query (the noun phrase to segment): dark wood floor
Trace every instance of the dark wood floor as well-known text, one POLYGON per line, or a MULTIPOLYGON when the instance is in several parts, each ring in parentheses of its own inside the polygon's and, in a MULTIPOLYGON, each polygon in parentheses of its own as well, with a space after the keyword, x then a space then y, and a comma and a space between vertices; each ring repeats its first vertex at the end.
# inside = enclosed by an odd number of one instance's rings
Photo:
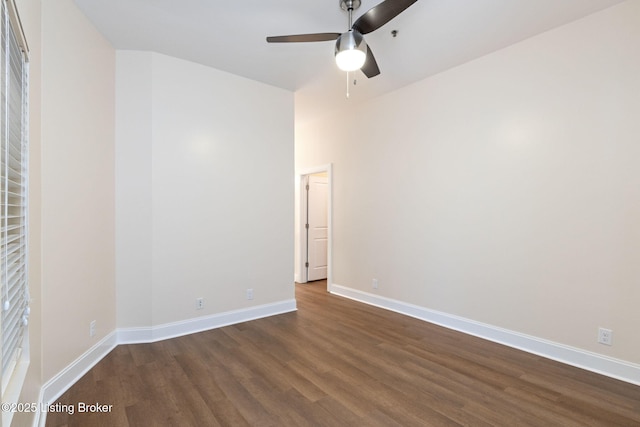
POLYGON ((387 311, 327 294, 325 281, 309 285, 296 285, 299 311, 151 344, 122 345, 115 349, 62 396, 57 403, 74 406, 75 414, 49 413, 46 426, 105 426, 417 426, 640 426, 640 387, 601 376, 387 311), (79 402, 113 405, 109 413, 77 413, 79 402))

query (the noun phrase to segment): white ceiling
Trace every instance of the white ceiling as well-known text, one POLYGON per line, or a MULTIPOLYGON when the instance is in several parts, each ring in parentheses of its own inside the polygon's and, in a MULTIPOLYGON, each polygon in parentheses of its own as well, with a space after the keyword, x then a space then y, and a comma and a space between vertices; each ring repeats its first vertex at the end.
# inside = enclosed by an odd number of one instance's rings
MULTIPOLYGON (((231 0, 74 0, 80 8, 115 48, 153 51, 188 60, 296 92, 296 112, 298 120, 388 92, 618 3, 624 0, 420 0, 386 25, 365 37, 377 60, 382 74, 371 79, 358 72, 351 75, 358 83, 350 89, 350 99, 346 100, 346 73, 338 70, 333 59, 334 42, 266 44, 265 36, 323 32, 341 32, 347 30, 347 15, 339 6, 339 0, 231 0), (396 39, 391 36, 391 30, 399 30, 396 39)), ((377 0, 362 0, 362 6, 354 12, 354 20, 381 1, 377 0)))

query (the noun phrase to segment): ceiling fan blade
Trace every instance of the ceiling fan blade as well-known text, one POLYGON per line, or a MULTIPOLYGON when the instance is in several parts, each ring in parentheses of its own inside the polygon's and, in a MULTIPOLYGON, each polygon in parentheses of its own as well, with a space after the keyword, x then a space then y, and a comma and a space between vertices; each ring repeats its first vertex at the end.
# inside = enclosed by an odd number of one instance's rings
POLYGON ((367 50, 365 64, 361 67, 361 71, 369 78, 377 76, 380 72, 380 71, 374 56, 369 46, 367 44, 367 50))
POLYGON ((271 36, 266 38, 267 42, 272 43, 278 43, 301 42, 314 42, 329 41, 336 40, 342 33, 316 33, 314 34, 288 35, 282 36, 271 36))
POLYGON ((356 20, 352 27, 362 34, 367 34, 381 27, 394 18, 418 0, 386 0, 366 12, 356 20))

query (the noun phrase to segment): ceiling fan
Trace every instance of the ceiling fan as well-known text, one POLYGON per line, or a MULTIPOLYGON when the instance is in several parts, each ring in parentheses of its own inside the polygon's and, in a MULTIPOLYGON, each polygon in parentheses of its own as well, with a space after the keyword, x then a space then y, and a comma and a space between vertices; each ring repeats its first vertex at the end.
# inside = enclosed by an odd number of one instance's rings
POLYGON ((372 32, 386 24, 418 0, 385 0, 362 15, 353 23, 352 12, 361 6, 361 0, 340 0, 340 7, 348 13, 349 28, 347 32, 341 33, 321 33, 279 36, 271 36, 266 38, 267 42, 272 43, 311 42, 331 41, 336 40, 335 52, 336 62, 339 68, 345 71, 354 71, 360 69, 369 79, 381 73, 371 49, 364 40, 363 35, 372 32))

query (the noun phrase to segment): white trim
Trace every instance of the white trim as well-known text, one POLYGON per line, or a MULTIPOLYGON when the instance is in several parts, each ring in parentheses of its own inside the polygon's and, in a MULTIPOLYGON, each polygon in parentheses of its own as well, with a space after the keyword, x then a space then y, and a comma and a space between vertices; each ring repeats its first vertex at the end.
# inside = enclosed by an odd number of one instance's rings
POLYGON ((244 309, 230 311, 222 313, 174 322, 152 327, 136 328, 124 328, 118 329, 118 344, 149 343, 177 337, 244 322, 266 317, 285 313, 297 310, 295 298, 294 299, 256 306, 244 309))
POLYGON ((430 309, 339 285, 332 284, 329 291, 334 294, 432 323, 524 351, 633 384, 640 385, 640 365, 532 336, 430 309))
POLYGON ((116 347, 117 343, 117 333, 113 331, 79 357, 73 362, 44 384, 42 388, 42 403, 47 406, 58 398, 72 385, 76 382, 92 368, 97 363, 116 347))
POLYGON ((305 263, 308 262, 308 231, 306 228, 306 222, 308 218, 308 192, 306 188, 309 180, 309 174, 299 175, 299 208, 298 206, 299 228, 298 250, 299 256, 299 279, 298 283, 308 283, 308 268, 305 263))
MULTIPOLYGON (((278 302, 251 307, 177 322, 169 323, 153 327, 135 328, 121 328, 112 332, 51 379, 44 384, 40 392, 39 398, 41 407, 47 406, 56 400, 119 344, 150 343, 221 327, 294 311, 297 309, 295 298, 278 302)), ((33 426, 44 427, 46 422, 46 413, 36 413, 33 426)))
MULTIPOLYGON (((2 403, 18 403, 21 390, 24 383, 30 362, 28 359, 22 358, 16 363, 15 369, 14 367, 11 372, 11 377, 5 390, 5 392, 2 398, 2 403)), ((14 411, 2 411, 1 426, 9 426, 14 415, 14 411)))
POLYGON ((328 182, 327 208, 328 212, 327 261, 327 291, 330 291, 330 283, 332 283, 333 271, 332 267, 333 263, 332 251, 333 241, 333 208, 332 204, 333 196, 333 165, 331 163, 323 165, 307 168, 296 171, 296 179, 300 186, 299 203, 297 207, 299 222, 299 231, 298 248, 299 262, 298 264, 299 274, 294 273, 297 283, 306 283, 306 275, 303 273, 304 269, 303 236, 306 236, 302 219, 304 212, 303 201, 306 196, 303 186, 303 181, 305 176, 319 173, 326 173, 328 182))
MULTIPOLYGON (((46 414, 41 411, 36 411, 34 417, 32 424, 33 427, 46 427, 46 414)), ((42 405, 44 401, 44 388, 43 386, 40 390, 38 397, 38 405, 42 405)))

